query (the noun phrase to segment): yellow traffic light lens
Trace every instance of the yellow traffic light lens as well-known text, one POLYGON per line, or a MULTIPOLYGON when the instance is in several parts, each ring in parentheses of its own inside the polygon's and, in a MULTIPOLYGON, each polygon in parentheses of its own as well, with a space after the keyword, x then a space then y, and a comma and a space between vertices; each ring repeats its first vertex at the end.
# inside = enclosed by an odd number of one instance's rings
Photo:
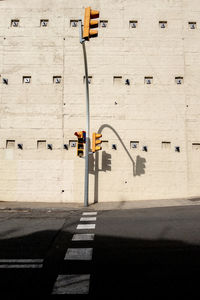
POLYGON ((91 10, 90 13, 91 19, 95 18, 99 18, 99 11, 95 10, 91 10))
POLYGON ((97 140, 101 137, 103 136, 101 134, 93 133, 92 140, 92 151, 93 153, 97 151, 103 149, 99 146, 97 146, 103 142, 101 140, 97 140))

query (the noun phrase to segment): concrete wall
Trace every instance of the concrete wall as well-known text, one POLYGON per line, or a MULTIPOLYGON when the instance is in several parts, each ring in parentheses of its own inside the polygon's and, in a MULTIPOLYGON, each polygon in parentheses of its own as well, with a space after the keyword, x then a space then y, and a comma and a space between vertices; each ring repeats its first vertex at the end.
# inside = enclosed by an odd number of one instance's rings
POLYGON ((196 0, 100 0, 96 1, 74 0, 0 0, 1 15, 0 22, 0 169, 0 201, 16 201, 83 202, 84 178, 84 160, 76 156, 76 148, 70 147, 70 141, 77 140, 73 132, 85 129, 85 87, 83 81, 84 72, 82 48, 79 42, 79 27, 70 27, 70 21, 84 16, 84 8, 88 6, 100 10, 100 20, 108 21, 106 28, 99 27, 99 36, 86 44, 89 68, 89 73, 92 77, 90 88, 91 132, 102 132, 103 149, 90 157, 90 202, 176 198, 200 196, 200 121, 199 117, 200 75, 199 71, 200 59, 200 3, 196 0), (61 83, 56 85, 53 81, 53 76, 61 76, 61 83), (29 84, 23 83, 23 75, 32 77, 29 84), (11 27, 11 20, 19 20, 19 27, 11 27), (152 84, 145 84, 145 77, 153 77, 152 84), (42 19, 48 20, 47 27, 41 27, 40 23, 42 19), (130 28, 129 21, 137 21, 136 28, 130 28), (176 84, 175 77, 182 77, 182 84, 176 84), (166 21, 165 28, 160 28, 159 21, 166 21), (190 29, 188 22, 194 22, 195 29, 190 29), (130 142, 136 142, 137 148, 131 148, 130 142), (114 76, 121 76, 122 79, 115 82, 114 76), (47 144, 52 144, 52 150, 47 149, 47 144), (68 150, 62 148, 64 144, 69 145, 68 150), (23 144, 23 149, 18 149, 18 144, 23 144), (112 149, 113 144, 117 144, 117 150, 112 149), (126 79, 130 80, 130 85, 125 84, 126 79), (147 152, 142 149, 147 146, 147 152), (174 150, 179 146, 179 152, 174 150))

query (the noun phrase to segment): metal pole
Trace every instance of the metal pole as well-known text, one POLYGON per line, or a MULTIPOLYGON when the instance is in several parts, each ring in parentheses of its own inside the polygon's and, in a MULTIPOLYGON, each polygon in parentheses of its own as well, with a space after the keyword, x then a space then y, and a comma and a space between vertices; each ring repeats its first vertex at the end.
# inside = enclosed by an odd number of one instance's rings
POLYGON ((84 206, 87 207, 88 205, 88 195, 89 177, 89 153, 90 139, 89 134, 90 136, 90 120, 89 101, 89 92, 88 73, 87 58, 85 45, 85 41, 82 37, 82 20, 79 19, 79 28, 80 42, 82 45, 84 60, 85 76, 86 96, 86 136, 85 155, 85 174, 84 193, 84 206))

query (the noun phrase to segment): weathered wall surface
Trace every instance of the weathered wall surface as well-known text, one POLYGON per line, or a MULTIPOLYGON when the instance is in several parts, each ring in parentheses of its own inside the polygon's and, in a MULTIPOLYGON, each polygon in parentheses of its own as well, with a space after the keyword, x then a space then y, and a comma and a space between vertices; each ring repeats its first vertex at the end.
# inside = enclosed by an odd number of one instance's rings
POLYGON ((85 129, 85 87, 83 81, 84 72, 82 48, 79 42, 79 28, 71 26, 70 22, 84 16, 84 8, 88 6, 100 10, 100 21, 107 21, 107 27, 99 27, 99 37, 86 43, 89 68, 89 75, 93 77, 90 86, 91 132, 102 132, 103 150, 90 157, 90 203, 97 201, 117 201, 172 198, 200 196, 200 173, 199 169, 200 157, 200 84, 199 66, 200 62, 200 3, 196 0, 101 0, 97 1, 65 0, 1 0, 0 5, 1 14, 0 23, 0 192, 0 200, 16 201, 83 202, 84 178, 84 160, 76 156, 76 148, 71 147, 70 141, 77 140, 73 132, 85 129), (58 85, 53 80, 54 75, 62 78, 58 85), (30 77, 30 83, 23 83, 23 76, 30 77), (41 20, 49 20, 46 27, 41 26, 41 20), (136 29, 130 26, 130 21, 136 21, 136 29), (145 77, 150 77, 152 84, 146 84, 145 77), (13 27, 12 20, 19 22, 17 27, 13 27), (181 84, 177 84, 175 77, 180 77, 181 84), (135 144, 137 148, 131 148, 131 141, 135 144), (23 149, 18 149, 18 144, 23 144, 23 149), (164 22, 165 29, 161 27, 160 21, 164 22), (52 144, 52 150, 48 149, 47 144, 52 144), (64 143, 68 145, 68 150, 63 148, 64 143), (126 79, 130 80, 130 85, 125 84, 126 79), (113 144, 117 145, 117 150, 112 149, 113 144), (192 30, 189 21, 195 26, 192 30), (142 148, 147 146, 147 152, 142 148))

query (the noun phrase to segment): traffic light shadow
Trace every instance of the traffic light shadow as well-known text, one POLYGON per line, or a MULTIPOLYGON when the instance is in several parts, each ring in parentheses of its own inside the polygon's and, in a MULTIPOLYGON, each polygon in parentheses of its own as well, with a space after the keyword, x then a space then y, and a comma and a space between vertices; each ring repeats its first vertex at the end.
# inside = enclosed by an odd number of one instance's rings
MULTIPOLYGON (((99 172, 101 171, 105 172, 107 171, 111 171, 111 158, 112 158, 111 154, 110 154, 105 151, 102 152, 102 164, 100 167, 99 162, 99 153, 97 150, 94 155, 90 155, 89 162, 89 173, 94 175, 95 176, 94 181, 94 203, 98 203, 99 177, 99 172)), ((97 133, 102 134, 103 130, 106 128, 110 129, 117 137, 123 148, 125 152, 128 156, 131 162, 133 170, 133 177, 138 176, 144 175, 146 166, 145 167, 146 160, 145 158, 138 155, 137 156, 135 162, 128 150, 123 141, 115 129, 111 126, 107 124, 103 124, 99 129, 97 133)))
POLYGON ((140 176, 144 174, 145 174, 145 170, 146 166, 145 167, 146 159, 138 155, 137 154, 136 160, 135 175, 136 176, 140 176))

